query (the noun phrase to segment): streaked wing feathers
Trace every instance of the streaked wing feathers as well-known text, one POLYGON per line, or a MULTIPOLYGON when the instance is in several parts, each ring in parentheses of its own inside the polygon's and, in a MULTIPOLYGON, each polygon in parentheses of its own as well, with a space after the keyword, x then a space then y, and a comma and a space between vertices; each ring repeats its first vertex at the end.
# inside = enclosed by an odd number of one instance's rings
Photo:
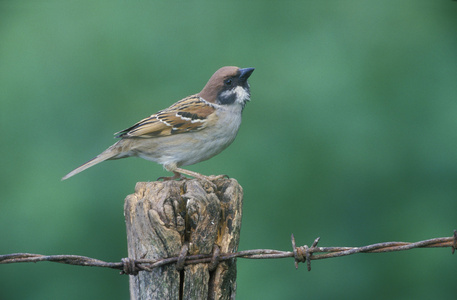
POLYGON ((201 130, 206 126, 208 116, 214 112, 214 107, 209 103, 205 101, 202 101, 200 97, 196 95, 192 95, 179 101, 168 108, 158 112, 155 114, 142 120, 134 125, 126 129, 116 133, 116 137, 142 137, 147 138, 158 137, 201 130))

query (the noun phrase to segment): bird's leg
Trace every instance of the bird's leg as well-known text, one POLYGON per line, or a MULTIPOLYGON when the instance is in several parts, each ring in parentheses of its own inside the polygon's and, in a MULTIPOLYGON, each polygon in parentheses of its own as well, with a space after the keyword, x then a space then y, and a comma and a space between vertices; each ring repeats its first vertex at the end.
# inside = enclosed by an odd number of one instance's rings
POLYGON ((163 181, 172 180, 182 180, 187 178, 182 174, 186 175, 202 180, 203 180, 211 182, 211 180, 215 180, 211 177, 210 177, 203 175, 199 173, 184 169, 178 168, 176 168, 172 170, 167 170, 174 173, 174 176, 168 177, 159 177, 158 180, 165 180, 163 181))
POLYGON ((210 181, 226 178, 228 179, 230 177, 227 175, 216 175, 206 176, 199 173, 184 169, 180 168, 176 168, 174 172, 179 172, 177 173, 183 174, 194 177, 195 178, 210 181))
POLYGON ((192 171, 180 168, 177 168, 173 171, 176 175, 176 173, 180 174, 184 174, 198 179, 208 180, 207 177, 199 173, 192 171))
POLYGON ((213 188, 217 189, 217 187, 212 181, 220 178, 220 176, 224 177, 226 175, 214 176, 206 176, 199 173, 184 169, 180 168, 176 168, 173 172, 183 174, 208 182, 213 188))
POLYGON ((180 173, 175 171, 173 171, 174 175, 175 176, 165 177, 160 177, 156 180, 161 180, 165 181, 172 180, 182 180, 186 178, 180 173))
POLYGON ((215 189, 213 190, 217 190, 217 186, 213 182, 213 180, 216 180, 224 177, 227 175, 211 176, 206 176, 196 172, 180 168, 177 168, 176 164, 172 164, 168 165, 163 165, 166 170, 174 173, 174 176, 170 177, 161 177, 157 180, 163 179, 161 180, 182 180, 187 178, 182 174, 189 176, 190 176, 208 183, 215 189))

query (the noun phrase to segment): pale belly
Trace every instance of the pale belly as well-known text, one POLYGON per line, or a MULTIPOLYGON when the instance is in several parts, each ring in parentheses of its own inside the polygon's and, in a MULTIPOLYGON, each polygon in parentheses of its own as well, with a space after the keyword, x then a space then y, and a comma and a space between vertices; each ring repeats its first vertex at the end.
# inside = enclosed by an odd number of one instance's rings
POLYGON ((197 138, 192 134, 181 134, 186 136, 184 137, 167 137, 152 139, 136 150, 134 155, 144 159, 154 161, 165 166, 175 164, 177 167, 182 166, 191 165, 208 159, 218 154, 230 145, 236 136, 228 137, 222 137, 203 139, 201 137, 197 138))

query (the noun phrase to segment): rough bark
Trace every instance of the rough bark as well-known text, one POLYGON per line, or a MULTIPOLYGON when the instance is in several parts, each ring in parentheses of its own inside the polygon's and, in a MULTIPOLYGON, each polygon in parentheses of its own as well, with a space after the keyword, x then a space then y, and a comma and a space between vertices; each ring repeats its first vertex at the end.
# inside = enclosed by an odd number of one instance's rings
MULTIPOLYGON (((219 179, 214 181, 215 187, 204 181, 194 179, 182 181, 148 182, 137 183, 134 194, 127 196, 124 209, 127 231, 129 259, 158 259, 178 256, 184 244, 188 245, 188 254, 211 254, 217 245, 221 253, 237 252, 241 223, 243 191, 235 179, 219 179)), ((208 263, 186 265, 182 271, 177 270, 175 264, 163 266, 150 272, 142 271, 136 276, 130 274, 130 289, 131 299, 234 299, 236 291, 236 259, 219 263, 213 271, 208 263)))

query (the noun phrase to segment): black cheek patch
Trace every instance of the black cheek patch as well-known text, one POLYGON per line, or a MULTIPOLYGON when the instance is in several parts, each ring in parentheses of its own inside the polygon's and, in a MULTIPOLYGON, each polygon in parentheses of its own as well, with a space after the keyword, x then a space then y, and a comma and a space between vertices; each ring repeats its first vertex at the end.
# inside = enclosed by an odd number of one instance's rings
POLYGON ((225 91, 218 95, 218 102, 222 105, 228 105, 233 104, 236 100, 236 92, 234 91, 230 93, 228 93, 225 91))

